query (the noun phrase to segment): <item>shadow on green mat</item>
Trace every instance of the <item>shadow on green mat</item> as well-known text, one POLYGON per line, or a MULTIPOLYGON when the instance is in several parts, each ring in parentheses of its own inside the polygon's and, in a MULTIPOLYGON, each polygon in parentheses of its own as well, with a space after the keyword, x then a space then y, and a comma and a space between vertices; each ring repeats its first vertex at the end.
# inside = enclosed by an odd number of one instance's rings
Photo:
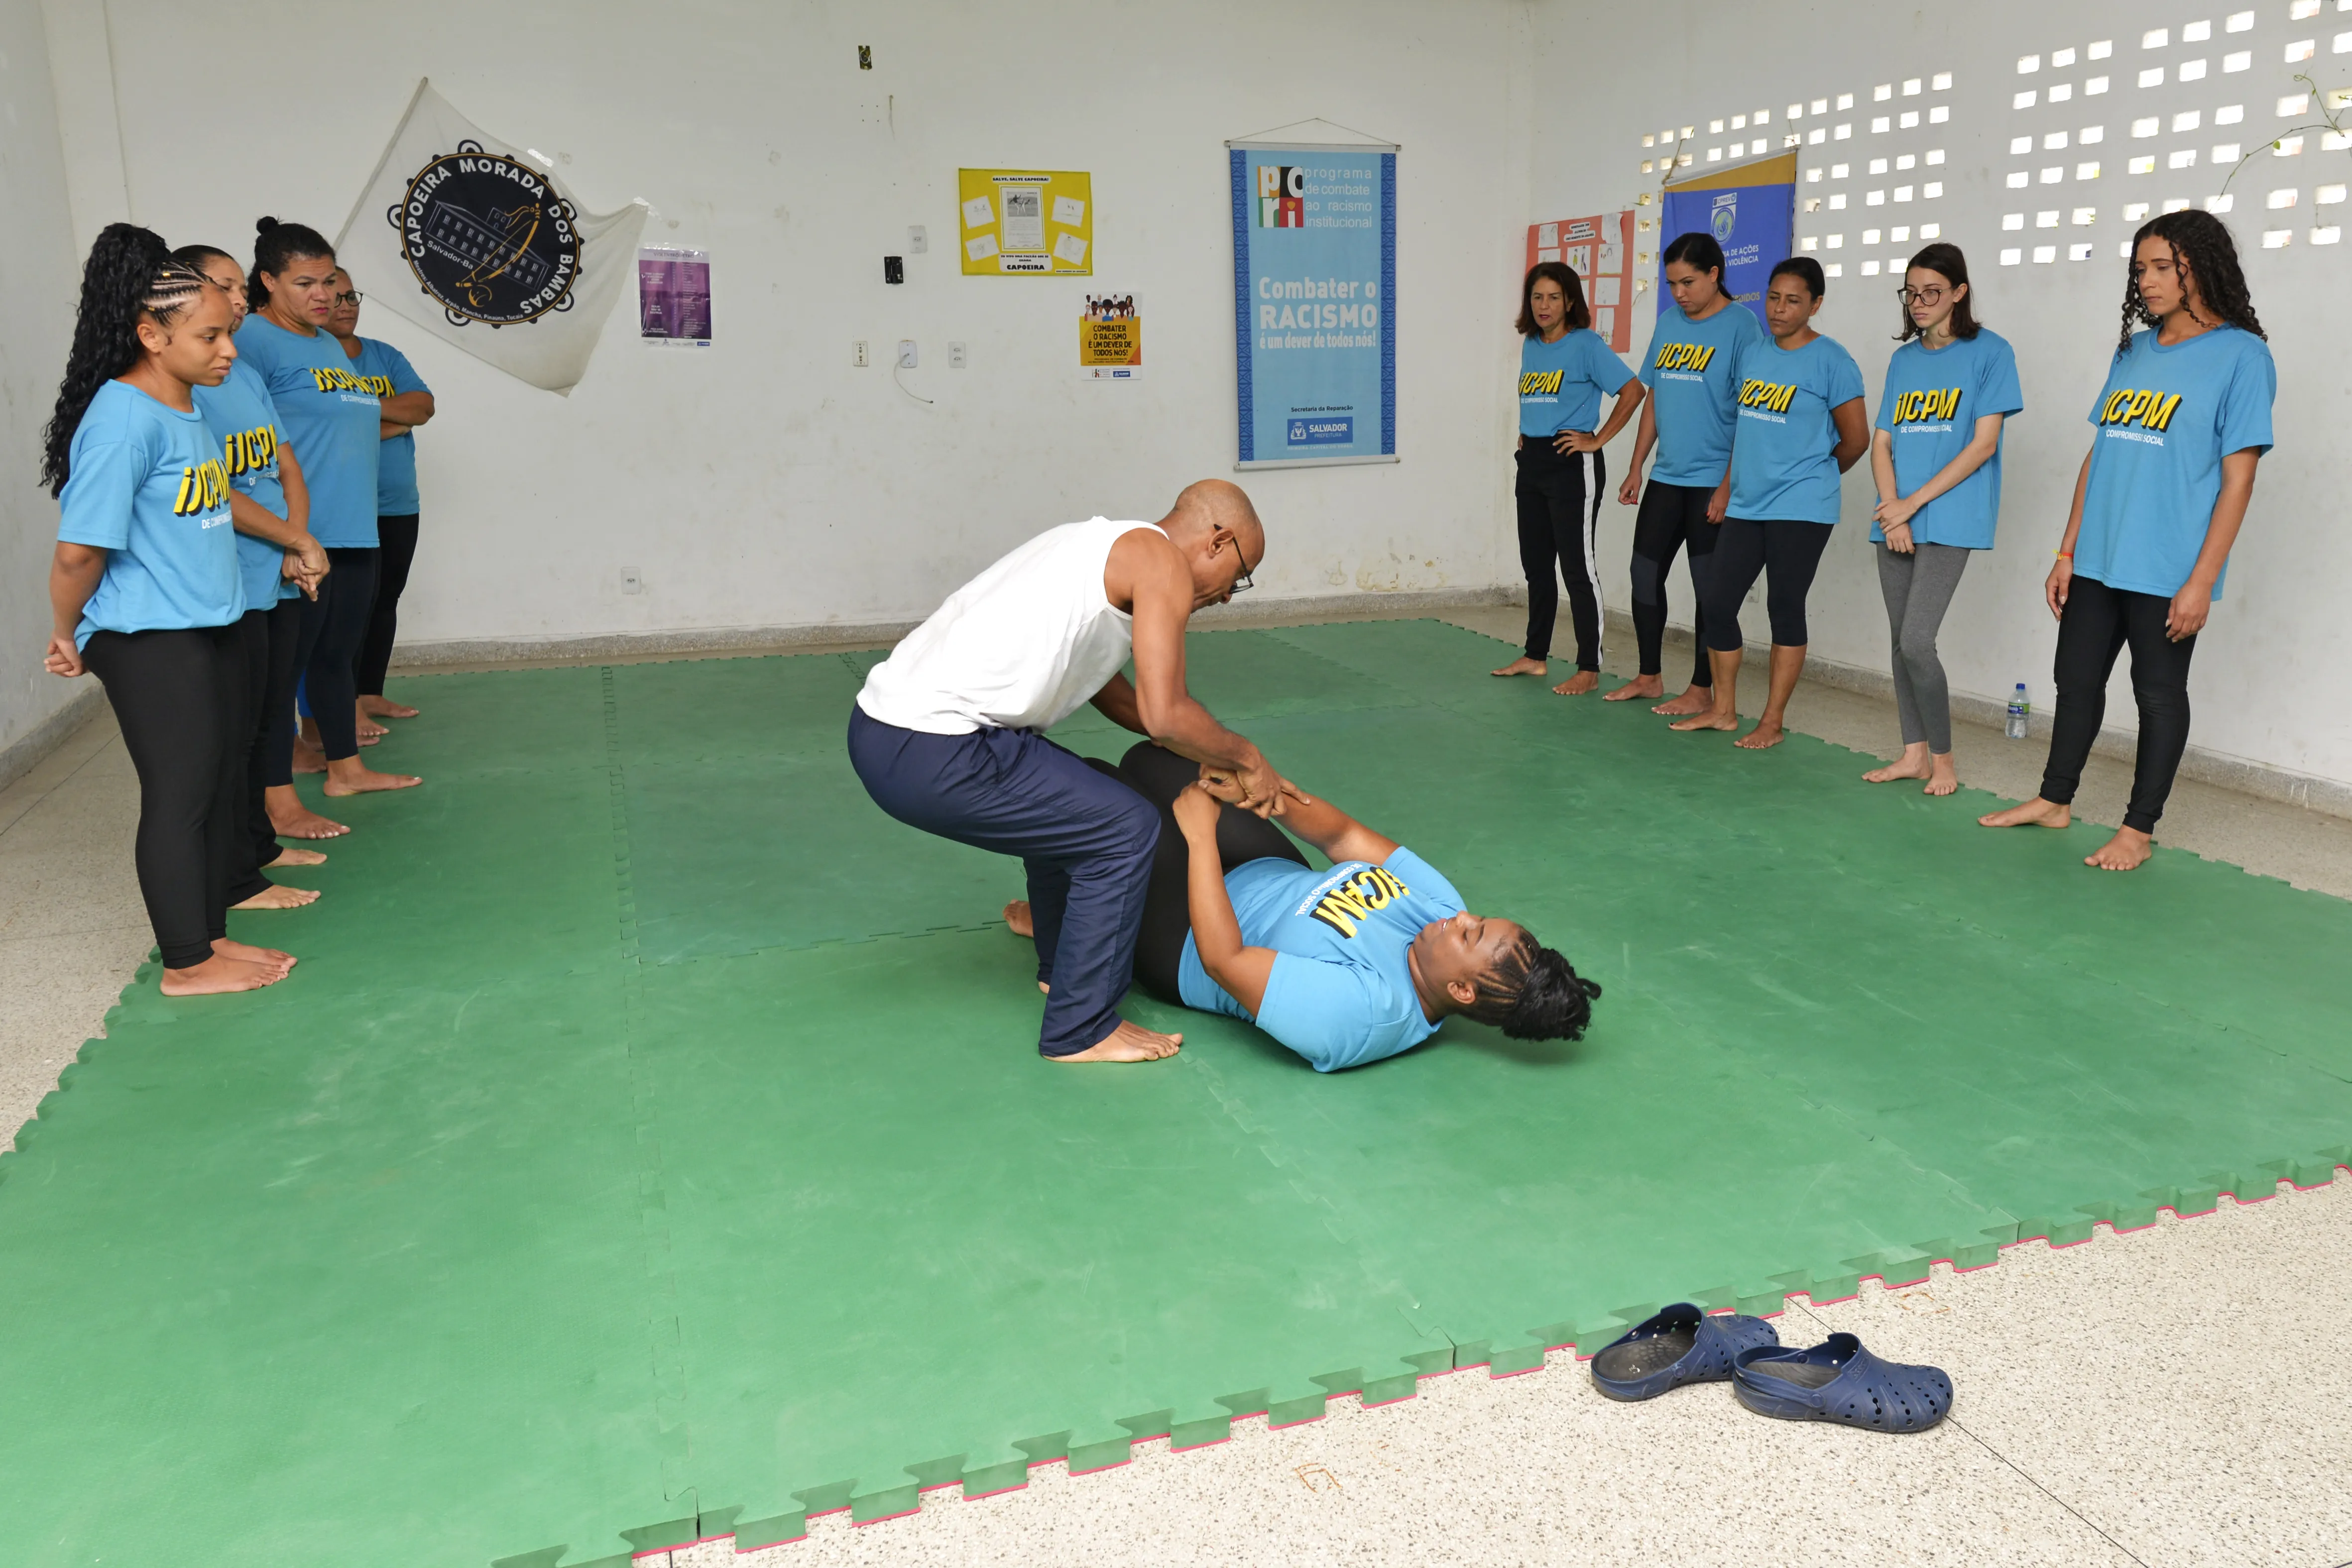
MULTIPOLYGON (((1213 1441, 1239 1414, 1308 1419, 1334 1392, 1400 1399, 1433 1371, 1525 1368, 1677 1297, 1756 1311, 1994 1256, 2001 1244, 2328 1178, 2352 1142, 2352 910, 2169 850, 2127 879, 2082 871, 2098 832, 1985 834, 1974 791, 1941 801, 1855 786, 1850 755, 1801 736, 1760 756, 1665 731, 1651 715, 1488 679, 1495 643, 1433 622, 1196 634, 1188 653, 1196 688, 1299 781, 1413 846, 1486 908, 1521 919, 1606 988, 1582 1042, 1518 1042, 1456 1020, 1424 1048, 1354 1072, 1320 1077, 1253 1030, 1133 998, 1138 1017, 1186 1035, 1182 1054, 1151 1069, 1075 1072, 1037 1061, 1031 955, 996 920, 1019 868, 898 827, 868 804, 841 755, 847 708, 870 656, 806 656, 413 679, 383 761, 425 776, 422 789, 335 804, 355 831, 308 880, 330 895, 303 914, 235 920, 303 956, 288 983, 248 998, 166 1002, 143 972, 0 1168, 0 1561, 27 1566, 338 1552, 368 1563, 554 1568, 734 1531, 745 1547, 793 1537, 814 1511, 884 1518, 932 1485, 1000 1490, 1045 1460, 1116 1464, 1140 1437, 1213 1441)), ((1056 737, 1114 757, 1131 738, 1082 712, 1056 737)))

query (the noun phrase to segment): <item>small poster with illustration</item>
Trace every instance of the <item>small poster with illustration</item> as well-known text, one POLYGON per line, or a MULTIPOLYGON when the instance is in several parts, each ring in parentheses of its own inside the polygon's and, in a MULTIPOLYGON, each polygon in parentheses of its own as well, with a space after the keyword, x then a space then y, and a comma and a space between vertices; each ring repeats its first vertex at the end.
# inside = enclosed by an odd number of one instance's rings
POLYGON ((1087 295, 1079 326, 1079 367, 1082 379, 1096 381, 1131 381, 1139 377, 1142 366, 1139 307, 1134 293, 1087 295))
POLYGON ((638 252, 641 341, 658 346, 709 349, 711 345, 711 310, 709 252, 664 246, 641 246, 638 252))

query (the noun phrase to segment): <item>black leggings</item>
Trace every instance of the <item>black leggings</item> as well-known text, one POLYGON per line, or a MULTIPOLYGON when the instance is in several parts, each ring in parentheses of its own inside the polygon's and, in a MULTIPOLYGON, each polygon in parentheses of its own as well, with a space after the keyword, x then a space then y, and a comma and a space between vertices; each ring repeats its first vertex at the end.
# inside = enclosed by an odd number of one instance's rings
POLYGON ((225 936, 230 869, 236 846, 240 775, 237 719, 244 704, 244 659, 239 629, 229 627, 92 633, 83 660, 103 685, 141 784, 141 815, 133 851, 138 877, 163 966, 176 969, 190 968, 211 958, 213 940, 225 936))
POLYGON ((1605 476, 1601 453, 1560 455, 1547 437, 1529 437, 1517 452, 1515 489, 1519 549, 1529 597, 1526 657, 1547 661, 1559 602, 1553 571, 1567 582, 1580 670, 1597 671, 1601 668, 1603 610, 1593 538, 1605 476))
MULTIPOLYGON (((331 761, 357 756, 355 663, 373 612, 378 550, 373 548, 329 548, 331 570, 320 583, 317 600, 301 600, 301 622, 298 635, 297 669, 307 681, 308 703, 319 728, 324 755, 331 761)), ((291 700, 272 712, 268 781, 273 786, 290 785, 297 718, 291 700)))
MULTIPOLYGON (((243 819, 253 870, 272 864, 282 852, 266 807, 266 790, 272 781, 272 745, 275 715, 292 711, 299 677, 304 599, 281 600, 266 611, 249 611, 244 621, 247 628, 259 622, 258 653, 250 630, 247 631, 247 693, 250 702, 250 728, 244 770, 243 819)), ((290 751, 285 781, 290 784, 290 751)))
POLYGON ((2042 799, 2059 804, 2074 800, 2082 769, 2103 723, 2107 683, 2119 653, 2128 644, 2131 653, 2131 677, 2139 719, 2134 782, 2123 825, 2152 835, 2162 813, 2187 745, 2190 723, 2188 676, 2196 638, 2169 641, 2165 632, 2170 601, 2168 596, 2120 590, 2079 574, 2073 578, 2061 619, 2053 671, 2056 696, 2052 744, 2040 792, 2042 799))
POLYGON ((1728 517, 1720 526, 1720 533, 1702 592, 1705 618, 1705 646, 1718 652, 1738 652, 1744 646, 1738 619, 1741 604, 1759 575, 1769 570, 1767 604, 1773 645, 1801 647, 1807 644, 1806 600, 1822 557, 1834 529, 1830 526, 1801 520, 1758 521, 1728 517))
POLYGON ((418 516, 379 517, 380 552, 378 577, 371 617, 355 668, 356 694, 361 696, 382 696, 396 633, 398 602, 408 579, 418 538, 418 516))
POLYGON ((1721 525, 1707 522, 1706 513, 1714 488, 1667 484, 1653 480, 1644 485, 1635 524, 1632 560, 1632 610, 1642 674, 1654 676, 1662 673, 1663 643, 1668 612, 1666 584, 1677 551, 1686 546, 1694 598, 1695 669, 1689 685, 1704 689, 1712 684, 1705 632, 1705 583, 1721 525))
MULTIPOLYGON (((1143 911, 1134 965, 1135 977, 1153 997, 1181 1005, 1178 979, 1182 946, 1190 932, 1188 843, 1173 820, 1172 804, 1184 789, 1198 779, 1200 766, 1147 740, 1130 748, 1116 768, 1097 758, 1087 758, 1089 766, 1127 784, 1160 813, 1160 831, 1143 911)), ((1306 857, 1281 830, 1253 813, 1227 804, 1220 813, 1216 841, 1223 869, 1227 872, 1254 859, 1282 858, 1307 866, 1306 857)))

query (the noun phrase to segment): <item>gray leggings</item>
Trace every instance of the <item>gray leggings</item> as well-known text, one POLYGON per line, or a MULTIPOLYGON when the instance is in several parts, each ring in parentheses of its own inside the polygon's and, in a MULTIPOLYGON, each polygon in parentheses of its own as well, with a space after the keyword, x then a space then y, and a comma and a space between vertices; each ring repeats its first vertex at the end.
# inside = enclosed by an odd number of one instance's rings
POLYGON ((1972 552, 1963 548, 1922 542, 1912 554, 1898 553, 1881 544, 1876 549, 1879 575, 1888 614, 1893 643, 1892 672, 1904 743, 1907 746, 1926 741, 1934 754, 1944 755, 1952 751, 1948 686, 1937 650, 1937 633, 1972 552))

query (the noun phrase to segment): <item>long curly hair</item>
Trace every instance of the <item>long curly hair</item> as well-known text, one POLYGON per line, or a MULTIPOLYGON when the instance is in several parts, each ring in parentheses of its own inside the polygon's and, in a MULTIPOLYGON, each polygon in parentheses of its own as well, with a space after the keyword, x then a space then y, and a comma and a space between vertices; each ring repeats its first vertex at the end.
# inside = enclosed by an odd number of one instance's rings
POLYGON ((2216 215, 2200 209, 2186 209, 2150 219, 2135 233, 2131 244, 2116 358, 2128 352, 2136 328, 2156 326, 2158 319, 2147 308, 2139 290, 2137 257, 2142 242, 2160 237, 2169 246, 2176 268, 2185 270, 2193 280, 2200 304, 2221 322, 2267 340, 2252 304, 2234 242, 2226 225, 2216 215))
POLYGON ((71 349, 51 419, 45 429, 39 482, 58 496, 68 479, 72 440, 91 401, 107 383, 136 367, 145 353, 136 330, 142 318, 168 329, 210 285, 197 270, 173 258, 166 243, 151 230, 128 224, 109 225, 95 240, 85 266, 71 349))
POLYGON ((289 262, 299 258, 314 257, 333 261, 336 254, 331 245, 317 231, 304 225, 283 223, 271 215, 257 219, 254 262, 247 284, 248 307, 258 313, 268 302, 271 295, 263 279, 263 273, 282 274, 289 262))
POLYGON ((1522 927, 1518 942, 1501 956, 1494 967, 1475 980, 1476 997, 1464 1012, 1473 1019, 1497 1027, 1508 1037, 1526 1040, 1580 1039, 1591 1019, 1591 1002, 1602 993, 1601 984, 1578 975, 1562 954, 1543 946, 1522 927))

